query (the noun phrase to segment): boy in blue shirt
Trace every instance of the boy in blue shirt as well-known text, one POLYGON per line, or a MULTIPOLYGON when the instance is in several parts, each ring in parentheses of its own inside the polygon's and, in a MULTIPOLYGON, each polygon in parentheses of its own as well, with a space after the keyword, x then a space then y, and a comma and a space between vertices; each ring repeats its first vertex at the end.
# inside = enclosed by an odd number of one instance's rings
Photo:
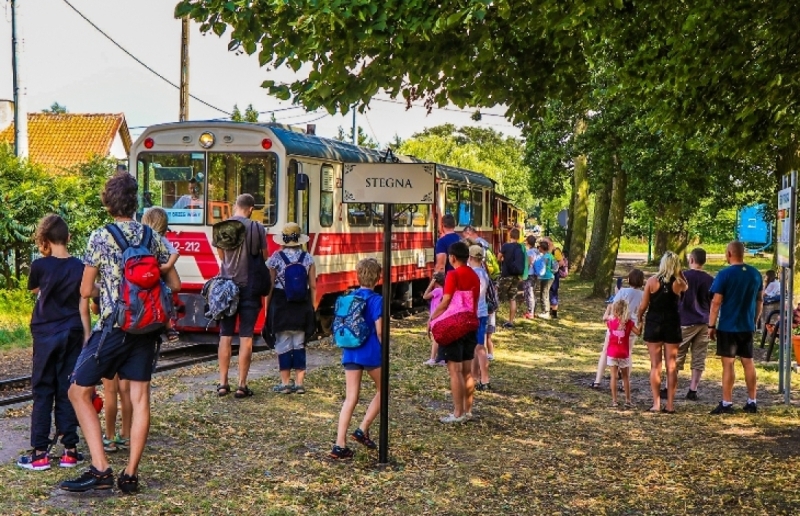
POLYGON ((369 427, 380 412, 381 359, 381 344, 382 296, 373 291, 381 275, 382 267, 375 258, 365 258, 358 262, 356 270, 360 288, 355 294, 366 299, 366 306, 364 310, 364 317, 367 323, 373 330, 364 344, 356 348, 344 348, 342 356, 342 364, 345 370, 346 384, 346 397, 341 410, 338 423, 336 443, 330 453, 331 459, 351 459, 355 452, 346 445, 346 437, 352 416, 359 399, 362 376, 362 372, 366 371, 375 384, 376 392, 368 407, 361 424, 349 437, 370 449, 374 449, 378 446, 369 437, 369 427))
POLYGON ((66 222, 57 215, 48 215, 40 221, 34 238, 42 256, 31 264, 28 287, 37 297, 31 321, 31 332, 33 339, 33 369, 31 378, 33 398, 31 421, 31 451, 18 459, 17 464, 21 468, 38 471, 50 469, 49 451, 55 439, 50 440, 51 414, 55 406, 56 439, 59 434, 64 448, 59 465, 68 468, 75 467, 84 457, 75 450, 79 439, 77 433, 78 421, 68 396, 70 374, 74 368, 84 342, 90 333, 88 303, 81 299, 79 290, 84 268, 82 261, 69 255, 67 248, 70 234, 66 222))

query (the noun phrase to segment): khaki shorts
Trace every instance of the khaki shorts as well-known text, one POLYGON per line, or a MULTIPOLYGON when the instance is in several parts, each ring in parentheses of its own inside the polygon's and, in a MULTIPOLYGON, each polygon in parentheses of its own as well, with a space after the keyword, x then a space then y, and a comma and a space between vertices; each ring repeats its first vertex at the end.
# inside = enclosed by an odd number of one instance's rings
POLYGON ((682 341, 678 350, 676 365, 678 370, 682 370, 689 350, 691 349, 691 369, 703 371, 705 368, 705 362, 707 357, 708 345, 708 338, 707 336, 708 328, 706 324, 698 324, 689 326, 682 326, 682 341))
POLYGON ((518 286, 520 282, 520 276, 508 276, 499 278, 498 283, 498 298, 500 302, 506 302, 515 299, 518 293, 518 286))

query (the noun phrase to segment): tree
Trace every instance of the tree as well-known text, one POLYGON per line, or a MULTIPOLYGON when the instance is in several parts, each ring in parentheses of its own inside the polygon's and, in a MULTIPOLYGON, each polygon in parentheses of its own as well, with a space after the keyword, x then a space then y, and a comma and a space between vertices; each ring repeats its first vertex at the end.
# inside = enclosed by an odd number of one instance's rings
POLYGON ((57 102, 54 102, 49 109, 43 109, 41 113, 58 114, 64 114, 68 112, 66 106, 61 105, 57 102))
MULTIPOLYGON (((357 145, 364 147, 375 149, 379 148, 379 143, 377 142, 367 135, 362 126, 357 126, 357 145)), ((345 142, 353 142, 352 133, 352 129, 346 134, 342 126, 338 126, 338 132, 334 139, 345 142)))
POLYGON ((446 124, 426 129, 404 141, 397 153, 411 155, 424 160, 436 162, 479 172, 496 181, 498 192, 512 199, 516 205, 528 212, 535 206, 533 196, 528 188, 527 176, 531 173, 523 160, 524 147, 521 141, 490 129, 472 127, 468 126, 457 128, 452 124, 446 124))
POLYGON ((555 0, 534 4, 509 1, 467 0, 365 2, 361 0, 321 0, 313 2, 275 2, 268 0, 233 2, 222 0, 182 0, 175 8, 176 18, 187 16, 201 23, 200 30, 221 35, 231 28, 229 50, 238 50, 258 55, 261 66, 274 69, 285 65, 297 71, 306 66, 310 73, 287 85, 268 80, 261 84, 280 99, 292 99, 312 111, 322 106, 331 113, 347 113, 354 104, 364 111, 374 95, 383 89, 393 98, 401 96, 408 102, 423 98, 428 107, 444 106, 451 102, 459 106, 487 107, 501 104, 508 107, 509 117, 517 121, 532 119, 546 98, 572 98, 581 86, 587 69, 576 27, 592 13, 588 10, 580 16, 565 16, 566 9, 555 0))
MULTIPOLYGON (((247 122, 254 123, 258 122, 259 116, 259 112, 253 108, 252 104, 249 104, 245 110, 244 115, 240 110, 236 104, 235 104, 233 108, 231 116, 231 120, 237 122, 247 122)), ((274 113, 273 116, 274 119, 274 113)))

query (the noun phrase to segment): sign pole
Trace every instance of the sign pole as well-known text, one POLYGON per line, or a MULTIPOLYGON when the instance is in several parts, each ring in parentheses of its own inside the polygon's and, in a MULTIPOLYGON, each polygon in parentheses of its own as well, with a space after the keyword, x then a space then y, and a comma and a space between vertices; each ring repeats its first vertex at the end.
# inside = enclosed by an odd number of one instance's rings
POLYGON ((790 186, 792 191, 790 212, 789 253, 789 266, 786 270, 788 287, 786 294, 787 316, 785 328, 784 368, 785 379, 783 383, 784 389, 784 400, 785 404, 790 405, 792 361, 793 352, 792 339, 792 328, 794 303, 793 298, 793 294, 794 282, 793 273, 795 258, 796 232, 796 216, 797 204, 796 200, 797 173, 793 170, 790 175, 790 186))
MULTIPOLYGON (((364 209, 364 216, 370 216, 372 212, 369 207, 375 204, 384 204, 384 214, 382 282, 381 366, 379 444, 379 465, 384 466, 388 464, 390 349, 390 322, 392 294, 392 230, 395 214, 394 206, 399 205, 400 214, 407 213, 412 218, 417 204, 433 204, 436 172, 434 163, 401 163, 389 147, 379 159, 379 163, 347 163, 343 164, 342 183, 342 203, 347 204, 357 204, 366 203, 368 207, 364 209)), ((424 262, 419 268, 424 268, 424 262)))
POLYGON ((777 262, 781 269, 780 329, 779 334, 779 393, 783 393, 785 404, 790 403, 792 354, 792 328, 794 303, 793 298, 794 281, 793 280, 794 256, 797 204, 795 195, 797 175, 793 170, 790 175, 782 178, 782 188, 778 193, 778 209, 776 243, 777 262))
POLYGON ((392 237, 392 222, 393 204, 387 202, 384 206, 384 215, 382 293, 383 298, 382 335, 381 341, 382 349, 380 412, 379 443, 379 464, 384 465, 388 464, 388 447, 389 419, 388 408, 389 400, 390 332, 391 291, 392 237))

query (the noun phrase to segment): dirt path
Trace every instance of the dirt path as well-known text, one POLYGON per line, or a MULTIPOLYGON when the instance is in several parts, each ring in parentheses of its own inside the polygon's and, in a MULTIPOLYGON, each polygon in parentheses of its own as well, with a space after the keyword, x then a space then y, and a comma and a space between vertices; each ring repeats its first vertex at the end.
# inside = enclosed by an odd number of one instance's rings
MULTIPOLYGON (((0 460, 0 464, 16 461, 19 455, 29 448, 30 432, 30 419, 31 403, 26 403, 0 410, 0 460)), ((170 398, 170 402, 179 403, 185 400, 192 400, 199 396, 214 392, 218 379, 217 362, 155 374, 153 392, 160 390, 158 379, 178 377, 180 387, 170 398)), ((268 377, 278 378, 278 365, 274 351, 254 353, 249 376, 250 380, 268 377)), ((340 351, 328 345, 309 347, 307 369, 313 378, 313 371, 318 368, 337 364, 340 359, 340 351)), ((231 364, 231 380, 235 380, 237 375, 238 359, 234 357, 231 364)), ((256 395, 262 395, 267 393, 257 392, 256 395)), ((231 401, 235 400, 231 394, 231 401)), ((176 390, 171 387, 171 392, 176 390)))

